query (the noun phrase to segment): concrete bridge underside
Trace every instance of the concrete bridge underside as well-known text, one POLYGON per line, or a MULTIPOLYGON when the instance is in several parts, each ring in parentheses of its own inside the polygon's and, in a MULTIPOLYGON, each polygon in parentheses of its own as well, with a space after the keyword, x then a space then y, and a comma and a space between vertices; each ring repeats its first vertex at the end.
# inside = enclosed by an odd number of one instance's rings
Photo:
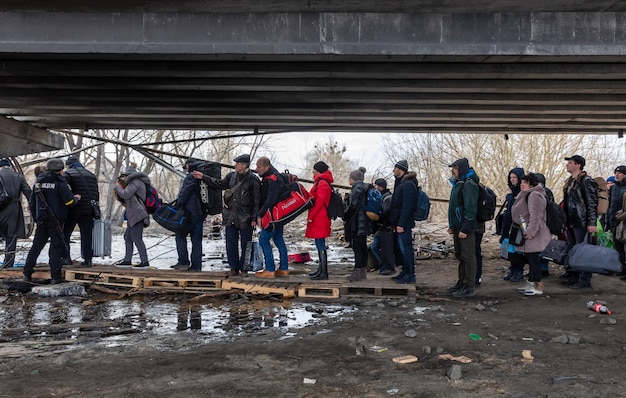
MULTIPOLYGON (((60 2, 54 12, 0 5, 0 59, 0 113, 5 119, 0 128, 12 118, 34 129, 150 128, 224 130, 363 131, 528 133, 532 132, 621 134, 626 119, 626 7, 620 2, 597 2, 569 12, 519 10, 505 12, 485 5, 476 12, 461 11, 416 12, 396 6, 402 2, 385 2, 393 12, 380 12, 368 2, 371 12, 327 8, 316 12, 325 2, 307 2, 308 9, 268 12, 236 12, 208 7, 200 12, 156 11, 167 2, 154 2, 153 11, 122 10, 115 12, 106 9, 65 12, 71 1, 60 2)), ((224 2, 211 2, 215 8, 226 7, 224 2)))

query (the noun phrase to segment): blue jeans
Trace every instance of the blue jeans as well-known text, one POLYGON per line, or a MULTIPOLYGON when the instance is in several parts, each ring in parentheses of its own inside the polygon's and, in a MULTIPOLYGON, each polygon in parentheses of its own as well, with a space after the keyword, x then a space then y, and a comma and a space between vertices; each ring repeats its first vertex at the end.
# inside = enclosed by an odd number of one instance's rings
POLYGON ((178 264, 185 265, 190 265, 187 243, 187 235, 191 236, 192 249, 191 258, 191 269, 202 269, 202 243, 203 225, 204 221, 202 217, 197 219, 190 221, 188 232, 184 234, 177 234, 175 239, 178 256, 178 264))
POLYGON ((379 235, 374 235, 372 244, 371 245, 371 251, 376 260, 379 267, 381 266, 381 259, 380 255, 381 245, 381 240, 379 235))
POLYGON ((326 247, 325 238, 316 238, 315 241, 315 245, 318 252, 322 252, 326 250, 326 247))
POLYGON ((232 226, 227 226, 225 229, 225 240, 228 264, 231 270, 242 270, 243 268, 245 251, 247 246, 252 239, 253 229, 242 229, 232 226), (239 250, 239 246, 241 246, 241 253, 239 250))
POLYGON ((283 226, 281 226, 272 231, 262 230, 259 237, 259 243, 264 255, 265 265, 265 269, 270 272, 274 272, 275 270, 274 258, 271 244, 269 243, 271 238, 279 251, 279 270, 288 270, 288 255, 286 245, 283 236, 283 226))
POLYGON ((415 260, 413 248, 412 235, 412 229, 405 229, 404 233, 397 233, 398 243, 399 248, 402 255, 403 262, 403 266, 402 271, 406 274, 415 275, 415 260))

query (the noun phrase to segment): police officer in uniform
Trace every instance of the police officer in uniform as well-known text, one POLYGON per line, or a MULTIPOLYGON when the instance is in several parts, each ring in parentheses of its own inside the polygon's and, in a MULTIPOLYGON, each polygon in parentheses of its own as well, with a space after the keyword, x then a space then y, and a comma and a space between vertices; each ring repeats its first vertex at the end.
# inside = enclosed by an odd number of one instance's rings
POLYGON ((63 283, 61 259, 65 251, 65 245, 63 237, 63 225, 67 215, 67 208, 76 205, 81 198, 79 194, 74 195, 70 190, 63 176, 64 163, 59 159, 50 159, 46 164, 47 171, 39 175, 34 186, 29 205, 37 226, 32 246, 27 257, 23 273, 25 281, 31 281, 37 257, 50 238, 51 243, 49 253, 49 262, 51 274, 51 284, 63 283))

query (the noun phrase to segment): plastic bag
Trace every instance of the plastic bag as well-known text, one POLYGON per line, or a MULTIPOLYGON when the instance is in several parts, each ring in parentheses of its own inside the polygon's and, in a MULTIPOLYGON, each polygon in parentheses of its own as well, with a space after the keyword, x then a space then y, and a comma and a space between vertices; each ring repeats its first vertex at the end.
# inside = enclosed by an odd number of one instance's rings
POLYGON ((256 238, 248 242, 246 246, 244 257, 243 271, 250 271, 255 272, 263 270, 263 259, 259 243, 256 238))
POLYGON ((595 237, 597 245, 606 247, 614 249, 615 247, 615 243, 613 234, 610 230, 608 231, 604 231, 603 227, 599 219, 598 219, 596 223, 597 228, 597 232, 592 234, 593 237, 595 237))

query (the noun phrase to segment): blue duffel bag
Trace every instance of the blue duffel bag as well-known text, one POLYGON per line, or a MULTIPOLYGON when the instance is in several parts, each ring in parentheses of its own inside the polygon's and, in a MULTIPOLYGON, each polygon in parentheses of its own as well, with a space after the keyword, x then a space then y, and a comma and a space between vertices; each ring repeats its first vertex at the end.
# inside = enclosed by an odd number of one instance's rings
POLYGON ((567 262, 568 270, 578 272, 584 272, 606 274, 622 272, 622 266, 619 254, 617 250, 603 246, 586 243, 587 239, 583 243, 579 243, 573 246, 569 252, 567 258, 567 262))
POLYGON ((183 208, 176 208, 176 201, 168 204, 164 204, 157 209, 155 211, 152 216, 157 223, 166 229, 179 234, 186 234, 188 231, 188 219, 183 208))

